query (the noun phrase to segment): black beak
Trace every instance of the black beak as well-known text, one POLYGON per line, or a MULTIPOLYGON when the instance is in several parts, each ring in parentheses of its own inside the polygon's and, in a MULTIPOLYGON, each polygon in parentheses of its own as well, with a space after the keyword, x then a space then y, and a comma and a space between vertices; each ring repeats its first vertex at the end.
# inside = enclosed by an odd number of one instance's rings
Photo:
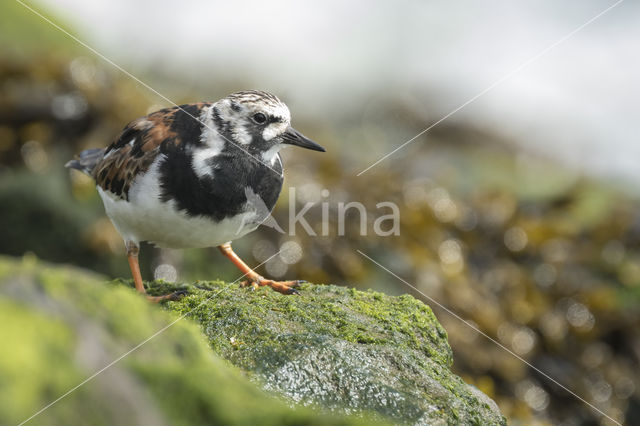
POLYGON ((283 143, 293 145, 312 150, 323 152, 325 152, 325 149, 317 143, 306 137, 301 133, 290 126, 289 126, 282 136, 283 143))

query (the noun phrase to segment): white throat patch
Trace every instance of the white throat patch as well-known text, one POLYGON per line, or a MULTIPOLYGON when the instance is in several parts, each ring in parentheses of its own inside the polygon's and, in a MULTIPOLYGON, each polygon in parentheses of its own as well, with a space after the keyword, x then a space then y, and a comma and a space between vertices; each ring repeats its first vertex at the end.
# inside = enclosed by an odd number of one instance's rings
POLYGON ((262 152, 261 156, 263 161, 271 165, 273 165, 278 157, 278 155, 279 151, 283 148, 283 144, 276 144, 270 148, 266 151, 262 152))

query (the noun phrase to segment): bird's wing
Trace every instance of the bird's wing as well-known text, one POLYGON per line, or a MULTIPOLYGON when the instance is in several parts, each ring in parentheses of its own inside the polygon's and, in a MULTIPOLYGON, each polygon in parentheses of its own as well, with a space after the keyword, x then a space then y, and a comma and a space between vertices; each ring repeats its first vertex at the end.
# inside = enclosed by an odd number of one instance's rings
POLYGON ((198 142, 200 137, 202 124, 200 120, 202 109, 211 104, 207 103, 196 103, 160 110, 133 121, 127 125, 113 143, 106 149, 103 157, 93 170, 93 176, 98 186, 122 199, 128 199, 129 189, 136 176, 147 171, 159 154, 169 152, 174 149, 198 142))

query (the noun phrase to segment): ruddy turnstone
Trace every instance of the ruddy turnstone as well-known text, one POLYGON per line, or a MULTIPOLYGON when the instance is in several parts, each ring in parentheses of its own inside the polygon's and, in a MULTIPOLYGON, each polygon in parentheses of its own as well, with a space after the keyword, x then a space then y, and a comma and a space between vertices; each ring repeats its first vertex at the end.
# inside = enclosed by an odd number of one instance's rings
MULTIPOLYGON (((278 151, 288 144, 318 151, 326 150, 290 126, 290 112, 286 105, 272 94, 260 91, 244 91, 231 94, 215 103, 200 102, 160 110, 130 122, 108 148, 85 150, 65 165, 94 177, 107 214, 123 238, 136 289, 141 293, 145 293, 138 262, 139 244, 143 240, 165 248, 200 248, 216 246, 246 275, 245 285, 266 285, 283 294, 293 294, 299 281, 276 281, 264 278, 251 269, 231 248, 231 242, 254 230, 268 217, 278 198, 283 184, 283 167, 278 151)), ((173 295, 168 295, 149 299, 156 301, 173 295)))

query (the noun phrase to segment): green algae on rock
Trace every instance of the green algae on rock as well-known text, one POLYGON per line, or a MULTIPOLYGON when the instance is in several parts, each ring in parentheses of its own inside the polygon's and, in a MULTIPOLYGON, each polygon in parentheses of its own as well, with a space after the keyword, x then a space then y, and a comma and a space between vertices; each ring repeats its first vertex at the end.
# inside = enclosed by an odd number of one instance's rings
POLYGON ((271 397, 252 383, 234 366, 212 353, 195 325, 186 320, 176 322, 177 316, 152 305, 133 291, 123 286, 106 286, 101 277, 69 267, 47 267, 34 259, 18 260, 0 256, 0 384, 0 424, 19 424, 105 367, 110 366, 29 421, 30 425, 88 424, 99 425, 123 424, 132 425, 205 425, 215 424, 236 425, 256 424, 279 425, 370 424, 363 419, 323 413, 303 407, 291 408, 281 400, 271 397))
MULTIPOLYGON (((245 371, 266 390, 273 391, 301 405, 320 406, 341 413, 373 412, 384 419, 410 424, 506 424, 495 403, 480 391, 466 384, 450 371, 452 356, 446 333, 428 306, 410 296, 393 297, 371 291, 363 292, 343 287, 322 285, 303 285, 299 296, 285 297, 266 288, 252 291, 221 282, 203 282, 189 288, 189 295, 180 301, 167 303, 165 307, 198 321, 213 350, 245 371)), ((174 286, 157 282, 152 284, 152 291, 163 293, 175 290, 174 286)))
MULTIPOLYGON (((0 338, 0 424, 18 424, 104 368, 104 370, 32 419, 29 424, 142 424, 146 425, 263 424, 369 424, 388 421, 405 424, 505 424, 494 402, 450 372, 452 356, 445 332, 427 306, 409 296, 396 297, 333 286, 304 285, 300 296, 286 297, 264 288, 253 292, 233 284, 210 282, 180 286, 190 292, 184 299, 156 307, 117 280, 108 286, 100 276, 69 267, 50 267, 28 257, 21 261, 0 256, 0 338), (183 314, 199 323, 200 329, 189 320, 176 321, 183 314)), ((174 284, 150 283, 150 294, 176 289, 174 284)))

